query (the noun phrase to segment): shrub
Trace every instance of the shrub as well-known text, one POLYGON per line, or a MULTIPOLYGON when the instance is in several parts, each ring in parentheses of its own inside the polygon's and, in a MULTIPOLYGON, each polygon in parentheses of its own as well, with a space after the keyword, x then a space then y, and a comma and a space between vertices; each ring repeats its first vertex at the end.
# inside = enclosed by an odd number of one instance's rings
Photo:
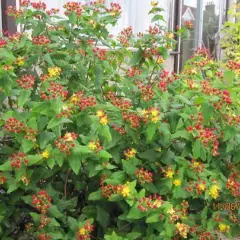
MULTIPOLYGON (((15 16, 17 23, 23 24, 24 33, 1 38, 0 65, 1 130, 0 201, 0 239, 107 239, 216 239, 216 232, 221 232, 230 237, 239 234, 239 220, 237 215, 239 208, 239 165, 240 154, 239 113, 239 65, 222 64, 214 62, 206 49, 199 49, 188 62, 183 72, 178 75, 164 70, 164 62, 168 55, 168 49, 174 47, 174 34, 160 24, 163 19, 156 2, 152 2, 153 25, 147 33, 134 36, 131 27, 125 29, 115 38, 109 36, 109 26, 116 24, 121 12, 119 4, 113 4, 107 9, 101 0, 86 5, 70 2, 65 5, 66 19, 59 18, 56 9, 46 10, 45 3, 30 3, 24 0, 20 11, 9 6, 8 13, 15 16)), ((179 33, 186 31, 180 28, 179 33)))

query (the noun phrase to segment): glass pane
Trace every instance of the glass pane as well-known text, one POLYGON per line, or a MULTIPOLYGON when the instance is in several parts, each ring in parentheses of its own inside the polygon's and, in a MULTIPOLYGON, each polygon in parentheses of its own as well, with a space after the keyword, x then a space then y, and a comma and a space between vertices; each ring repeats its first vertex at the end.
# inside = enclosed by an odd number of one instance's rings
POLYGON ((188 22, 192 22, 193 26, 191 30, 190 28, 190 34, 188 40, 182 40, 181 43, 181 47, 180 64, 180 68, 182 69, 185 63, 193 53, 193 52, 195 48, 196 35, 197 33, 196 31, 198 22, 197 19, 197 0, 185 0, 183 1, 182 12, 182 25, 183 25, 188 22))
POLYGON ((220 9, 221 5, 220 4, 221 1, 217 0, 209 2, 210 1, 204 0, 203 21, 203 29, 202 42, 202 46, 209 49, 212 57, 217 58, 218 47, 219 41, 219 29, 220 9))

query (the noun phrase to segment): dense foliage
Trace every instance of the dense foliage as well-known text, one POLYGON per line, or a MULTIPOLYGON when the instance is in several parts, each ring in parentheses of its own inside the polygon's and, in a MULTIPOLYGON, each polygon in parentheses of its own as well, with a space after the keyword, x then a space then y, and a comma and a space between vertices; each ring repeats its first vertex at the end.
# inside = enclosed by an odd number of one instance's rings
MULTIPOLYGON (((1 101, 0 200, 0 236, 1 240, 20 239, 76 239, 80 240, 95 239, 118 240, 145 239, 149 240, 170 239, 217 239, 216 233, 220 232, 230 237, 239 234, 239 197, 240 123, 239 80, 240 70, 239 65, 216 63, 211 59, 206 49, 199 49, 188 62, 183 72, 178 75, 164 70, 164 62, 174 45, 174 34, 164 27, 161 10, 156 2, 152 2, 152 25, 146 33, 133 36, 131 26, 114 37, 109 36, 109 29, 117 23, 121 13, 121 7, 115 3, 106 8, 103 0, 97 0, 88 5, 70 2, 64 6, 66 18, 59 17, 57 9, 46 10, 46 5, 40 2, 30 4, 28 0, 22 0, 20 11, 9 6, 8 13, 16 18, 17 23, 23 24, 24 32, 5 37, 0 40, 0 97, 1 101)), ((178 33, 186 32, 183 28, 178 33)))
POLYGON ((240 61, 240 10, 240 3, 237 4, 232 6, 228 13, 229 19, 230 17, 229 21, 225 22, 223 32, 223 36, 221 44, 227 57, 232 59, 235 60, 240 61))

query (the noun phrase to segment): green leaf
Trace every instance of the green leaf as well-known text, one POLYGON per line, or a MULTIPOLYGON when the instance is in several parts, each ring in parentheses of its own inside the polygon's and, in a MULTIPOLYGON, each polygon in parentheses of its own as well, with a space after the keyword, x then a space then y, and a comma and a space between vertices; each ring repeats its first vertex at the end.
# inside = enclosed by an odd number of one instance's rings
POLYGON ((40 35, 44 30, 46 28, 45 24, 41 21, 39 21, 36 27, 33 29, 32 34, 33 37, 40 35))
POLYGON ((103 72, 102 67, 100 65, 96 65, 94 68, 94 72, 96 80, 95 83, 96 83, 96 87, 99 89, 101 89, 102 82, 103 72))
POLYGON ((78 225, 78 224, 77 220, 72 217, 68 217, 69 226, 72 231, 75 231, 77 229, 78 225))
POLYGON ((0 57, 3 57, 9 59, 9 60, 14 61, 16 59, 11 51, 9 51, 5 50, 7 49, 1 48, 0 55, 0 57))
POLYGON ((4 164, 0 166, 0 171, 4 171, 3 172, 7 171, 11 171, 12 169, 11 165, 9 164, 11 164, 10 161, 11 160, 7 160, 4 164))
POLYGON ((161 21, 165 22, 164 17, 161 15, 155 15, 152 19, 151 21, 152 23, 157 21, 161 21))
POLYGON ((130 210, 127 216, 128 219, 140 219, 145 216, 145 213, 140 211, 137 206, 137 204, 135 204, 130 210))
POLYGON ((37 163, 41 160, 41 156, 39 155, 28 155, 27 158, 29 161, 28 165, 31 166, 37 163))
POLYGON ((70 12, 68 16, 69 18, 70 23, 75 24, 76 24, 77 20, 77 14, 74 12, 70 12))
POLYGON ((104 199, 103 198, 101 191, 102 190, 100 190, 90 193, 89 197, 88 195, 88 200, 91 201, 96 201, 104 199))
POLYGON ((231 86, 233 84, 235 77, 235 73, 229 70, 227 70, 224 72, 224 76, 223 78, 224 82, 226 85, 227 86, 231 86))
POLYGON ((43 149, 46 147, 49 142, 49 141, 53 140, 56 136, 55 134, 51 132, 44 131, 40 133, 39 138, 40 148, 43 149))
POLYGON ((54 67, 54 64, 49 53, 48 53, 44 55, 43 58, 51 67, 54 67))
POLYGON ((144 50, 140 49, 135 53, 134 53, 133 57, 130 62, 130 65, 137 65, 141 60, 143 55, 143 51, 144 50))
POLYGON ((207 122, 212 118, 214 111, 214 110, 213 106, 209 105, 209 103, 203 103, 201 109, 201 111, 203 115, 204 121, 207 122))
POLYGON ((29 98, 31 94, 31 91, 29 90, 21 90, 18 100, 18 106, 21 107, 26 103, 29 98))
POLYGON ((51 129, 55 127, 56 126, 60 125, 62 123, 62 119, 60 118, 53 117, 49 122, 47 128, 47 129, 51 129))
POLYGON ((153 223, 161 221, 160 220, 159 213, 157 213, 152 215, 148 217, 147 216, 146 223, 153 223))
POLYGON ((105 159, 109 159, 112 158, 112 155, 110 154, 106 151, 105 150, 101 150, 98 155, 100 155, 98 156, 105 159))
POLYGON ((23 139, 22 142, 22 146, 21 144, 22 150, 25 154, 26 153, 30 151, 34 146, 34 143, 31 141, 27 139, 23 139))
POLYGON ((108 211, 106 211, 103 207, 99 206, 97 206, 97 220, 102 227, 107 227, 109 223, 109 215, 108 211))
POLYGON ((134 240, 139 238, 142 234, 139 232, 130 232, 132 233, 128 233, 126 237, 128 238, 126 239, 129 239, 134 240))
POLYGON ((194 159, 198 159, 200 156, 201 146, 201 142, 199 140, 195 140, 194 144, 193 145, 193 157, 194 159))
POLYGON ((233 137, 234 137, 236 133, 236 129, 235 128, 231 126, 227 126, 224 130, 224 136, 223 141, 227 141, 233 137))
POLYGON ((122 159, 123 169, 124 171, 131 176, 135 174, 136 172, 136 168, 132 163, 131 161, 123 160, 122 159))
POLYGON ((185 138, 183 139, 189 140, 191 136, 186 130, 180 130, 182 131, 178 131, 170 137, 173 139, 180 138, 185 138))
POLYGON ((49 209, 48 212, 51 217, 60 218, 64 216, 58 209, 57 206, 52 204, 49 209))
POLYGON ((146 138, 147 144, 151 143, 152 142, 157 129, 157 124, 148 124, 146 131, 146 138))
POLYGON ((75 151, 75 153, 73 152, 69 157, 69 164, 71 168, 77 176, 77 174, 78 174, 81 167, 81 161, 82 159, 81 154, 77 154, 75 151))

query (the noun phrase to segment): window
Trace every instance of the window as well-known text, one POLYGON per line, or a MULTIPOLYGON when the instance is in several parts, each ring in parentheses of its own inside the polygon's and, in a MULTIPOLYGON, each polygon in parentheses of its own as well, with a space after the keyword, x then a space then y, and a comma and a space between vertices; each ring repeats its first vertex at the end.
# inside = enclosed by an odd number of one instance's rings
MULTIPOLYGON (((119 3, 122 8, 122 15, 118 23, 118 25, 111 29, 111 34, 115 35, 119 32, 125 27, 132 26, 135 34, 146 31, 151 23, 151 18, 148 14, 151 8, 151 0, 106 0, 106 6, 109 6, 111 2, 119 3)), ((158 2, 160 7, 166 10, 163 12, 164 18, 166 22, 166 26, 168 26, 172 29, 173 28, 171 11, 172 12, 173 0, 162 0, 158 2)), ((64 12, 63 5, 70 0, 60 0, 56 1, 48 0, 41 0, 46 3, 48 8, 60 8, 60 16, 64 16, 64 12)), ((93 0, 76 0, 76 2, 89 3, 93 0)), ((32 1, 38 2, 38 0, 34 0, 32 1)))
POLYGON ((181 69, 184 65, 184 64, 189 58, 197 47, 202 47, 210 49, 210 53, 213 58, 218 59, 220 58, 221 53, 219 45, 221 27, 223 22, 223 17, 226 11, 226 0, 183 0, 182 11, 182 15, 181 20, 183 25, 185 21, 192 21, 193 27, 190 33, 189 40, 181 40, 181 69))

